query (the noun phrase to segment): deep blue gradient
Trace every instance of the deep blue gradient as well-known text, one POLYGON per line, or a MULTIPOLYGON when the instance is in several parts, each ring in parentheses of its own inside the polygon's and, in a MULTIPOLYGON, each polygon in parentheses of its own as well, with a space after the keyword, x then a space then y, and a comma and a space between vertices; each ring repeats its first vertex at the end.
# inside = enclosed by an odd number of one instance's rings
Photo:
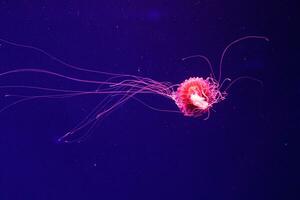
MULTIPOLYGON (((249 40, 238 44, 229 51, 224 60, 223 77, 253 76, 263 81, 263 87, 253 81, 241 81, 232 87, 226 100, 216 105, 208 120, 189 118, 178 114, 156 112, 135 101, 130 101, 119 108, 94 129, 94 133, 85 142, 78 144, 60 144, 56 141, 88 114, 101 98, 95 95, 65 99, 40 99, 22 103, 0 113, 0 200, 82 199, 125 200, 141 199, 220 200, 247 200, 286 199, 287 183, 287 134, 288 112, 281 99, 290 86, 284 74, 294 63, 288 59, 290 49, 286 40, 287 32, 293 17, 289 12, 289 5, 272 1, 247 0, 243 1, 196 0, 192 1, 174 0, 155 1, 127 0, 97 1, 43 1, 39 3, 10 1, 2 0, 0 4, 0 38, 38 47, 72 64, 101 71, 139 75, 161 81, 180 83, 190 76, 207 77, 210 72, 208 66, 198 58, 182 62, 181 58, 196 54, 206 54, 211 60, 217 73, 220 53, 229 42, 246 35, 262 35, 270 38, 270 42, 259 40, 249 40)), ((50 70, 71 76, 102 80, 100 76, 72 70, 35 51, 0 43, 0 73, 17 68, 32 67, 50 70)), ((19 84, 33 84, 56 88, 81 89, 86 90, 94 87, 87 85, 30 73, 0 77, 0 85, 19 84)), ((175 103, 158 96, 141 95, 142 100, 155 107, 176 109, 175 103)), ((3 96, 14 92, 33 95, 38 91, 6 90, 0 89, 0 108, 17 99, 3 96)))

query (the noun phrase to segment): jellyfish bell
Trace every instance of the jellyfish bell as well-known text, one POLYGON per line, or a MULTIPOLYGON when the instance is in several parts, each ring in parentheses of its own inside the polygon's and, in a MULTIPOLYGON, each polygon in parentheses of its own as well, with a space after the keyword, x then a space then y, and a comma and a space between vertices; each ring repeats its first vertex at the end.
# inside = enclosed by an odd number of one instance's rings
POLYGON ((176 91, 172 96, 175 102, 179 109, 185 116, 196 117, 202 116, 203 114, 208 113, 214 104, 219 102, 225 99, 226 92, 221 92, 219 88, 219 84, 213 77, 207 77, 205 80, 201 77, 191 77, 180 84, 176 91))

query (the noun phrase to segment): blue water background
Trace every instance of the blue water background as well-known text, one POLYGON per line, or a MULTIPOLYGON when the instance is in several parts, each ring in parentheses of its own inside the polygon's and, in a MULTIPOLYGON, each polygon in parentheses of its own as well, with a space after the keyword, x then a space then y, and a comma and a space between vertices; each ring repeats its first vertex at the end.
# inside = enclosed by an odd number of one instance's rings
MULTIPOLYGON (((217 73, 220 53, 229 42, 246 35, 263 35, 271 38, 269 43, 258 40, 245 41, 232 48, 224 60, 223 77, 253 76, 263 81, 263 88, 255 82, 247 81, 239 82, 230 89, 226 100, 216 105, 208 120, 185 117, 179 114, 156 112, 133 100, 121 106, 98 125, 91 136, 81 144, 58 144, 57 139, 71 129, 86 116, 101 98, 95 95, 65 99, 39 99, 19 104, 0 114, 0 200, 29 199, 84 199, 123 200, 127 199, 234 200, 248 200, 285 199, 287 184, 287 110, 282 104, 282 96, 289 86, 282 70, 288 71, 292 64, 289 60, 288 46, 285 36, 293 16, 289 13, 289 6, 283 2, 265 1, 178 1, 160 1, 115 0, 111 1, 30 1, 0 1, 0 38, 38 47, 72 64, 96 70, 137 75, 151 78, 155 80, 179 83, 192 76, 206 77, 211 73, 203 60, 195 59, 184 62, 180 58, 196 54, 205 54, 210 58, 217 73)), ((32 67, 56 71, 70 76, 103 80, 101 76, 72 70, 33 50, 14 47, 0 42, 0 72, 19 68, 32 67)), ((87 90, 97 87, 31 73, 0 77, 0 85, 19 84, 35 84, 49 87, 87 90)), ((150 105, 161 108, 177 109, 175 103, 159 96, 141 95, 142 99, 150 105)), ((25 91, 19 90, 0 90, 0 107, 12 102, 17 98, 3 96, 14 93, 31 95, 40 94, 33 90, 25 91)))

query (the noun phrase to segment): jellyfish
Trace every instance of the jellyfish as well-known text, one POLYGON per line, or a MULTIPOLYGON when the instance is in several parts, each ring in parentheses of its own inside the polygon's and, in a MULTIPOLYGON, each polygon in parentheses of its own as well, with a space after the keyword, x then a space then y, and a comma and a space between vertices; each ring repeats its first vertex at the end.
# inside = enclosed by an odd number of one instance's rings
POLYGON ((198 57, 206 61, 210 69, 210 74, 206 77, 197 76, 189 77, 181 83, 175 84, 165 81, 159 81, 146 77, 134 75, 117 73, 113 73, 88 69, 70 64, 37 47, 17 43, 1 39, 0 42, 5 44, 34 50, 43 54, 55 61, 71 69, 83 72, 108 76, 106 80, 83 79, 39 68, 20 68, 4 72, 0 72, 0 78, 10 75, 30 73, 43 74, 76 82, 94 85, 94 90, 75 90, 46 87, 39 85, 0 85, 0 89, 8 89, 17 88, 27 90, 38 90, 44 92, 51 92, 51 94, 21 95, 19 94, 5 94, 6 97, 14 96, 20 99, 0 109, 0 113, 19 103, 41 98, 51 98, 49 99, 77 97, 84 95, 102 95, 103 97, 87 116, 69 131, 58 139, 59 142, 69 143, 74 142, 81 142, 91 133, 95 125, 105 118, 123 104, 132 99, 136 100, 152 110, 163 112, 181 113, 185 116, 190 117, 201 118, 207 120, 214 105, 224 100, 228 93, 228 89, 239 80, 247 79, 263 83, 254 77, 246 76, 238 77, 232 80, 229 78, 222 79, 222 67, 224 56, 231 46, 244 40, 251 39, 261 39, 269 42, 268 37, 260 36, 245 36, 230 43, 225 47, 221 55, 219 65, 218 78, 215 74, 210 60, 205 55, 194 55, 181 59, 184 60, 198 57), (177 109, 172 110, 159 108, 148 104, 140 99, 138 95, 147 95, 150 94, 155 94, 167 99, 175 103, 177 109), (229 82, 225 88, 224 89, 225 82, 229 82), (80 133, 83 129, 85 133, 80 133))

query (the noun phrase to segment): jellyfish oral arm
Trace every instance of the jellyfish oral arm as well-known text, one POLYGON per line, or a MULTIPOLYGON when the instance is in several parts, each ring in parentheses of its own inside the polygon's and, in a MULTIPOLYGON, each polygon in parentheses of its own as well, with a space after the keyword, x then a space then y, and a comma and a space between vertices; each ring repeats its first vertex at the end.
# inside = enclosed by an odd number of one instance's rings
POLYGON ((196 93, 190 95, 190 99, 193 105, 199 108, 200 109, 204 110, 208 108, 209 107, 209 103, 206 101, 204 97, 200 96, 196 93))

